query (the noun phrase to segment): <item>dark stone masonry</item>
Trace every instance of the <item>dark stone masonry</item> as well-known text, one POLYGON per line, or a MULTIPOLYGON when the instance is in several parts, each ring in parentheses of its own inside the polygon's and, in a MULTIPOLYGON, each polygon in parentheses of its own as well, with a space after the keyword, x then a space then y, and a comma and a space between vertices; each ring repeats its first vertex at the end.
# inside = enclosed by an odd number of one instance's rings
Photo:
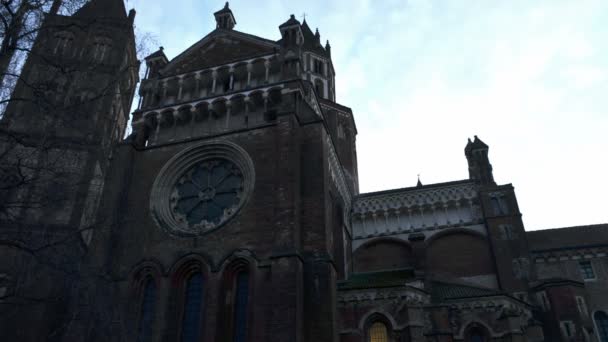
POLYGON ((336 102, 335 76, 329 42, 321 43, 319 34, 293 16, 278 26, 282 39, 273 41, 235 30, 236 18, 228 4, 214 14, 218 27, 170 61, 161 49, 144 59, 146 72, 139 89, 139 104, 132 116, 132 134, 123 140, 139 75, 133 26, 135 11, 127 12, 121 0, 92 0, 72 16, 48 15, 16 87, 12 100, 0 122, 3 181, 14 188, 1 190, 0 211, 0 340, 10 342, 35 341, 129 341, 146 342, 193 341, 270 342, 317 341, 367 342, 446 341, 608 341, 608 224, 526 232, 513 186, 494 181, 487 145, 476 136, 464 148, 470 179, 359 194, 356 146, 357 130, 352 109, 336 102))

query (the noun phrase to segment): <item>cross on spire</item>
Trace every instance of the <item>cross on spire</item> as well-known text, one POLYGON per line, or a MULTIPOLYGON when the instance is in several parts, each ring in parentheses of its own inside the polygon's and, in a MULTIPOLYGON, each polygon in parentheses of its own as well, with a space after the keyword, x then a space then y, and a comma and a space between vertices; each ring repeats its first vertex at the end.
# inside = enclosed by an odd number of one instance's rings
POLYGON ((303 11, 302 18, 303 16, 303 21, 307 20, 306 19, 307 14, 304 12, 303 11))

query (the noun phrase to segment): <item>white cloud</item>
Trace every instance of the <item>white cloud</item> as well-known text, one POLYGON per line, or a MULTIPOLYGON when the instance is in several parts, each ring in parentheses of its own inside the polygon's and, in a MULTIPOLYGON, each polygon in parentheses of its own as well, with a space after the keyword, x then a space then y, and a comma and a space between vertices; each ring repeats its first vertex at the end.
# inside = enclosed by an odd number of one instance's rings
MULTIPOLYGON (((497 182, 514 183, 527 229, 608 222, 603 194, 608 192, 608 159, 604 156, 608 150, 608 47, 604 42, 608 29, 605 24, 608 2, 601 0, 480 1, 468 0, 429 1, 425 0, 392 1, 347 0, 297 2, 282 0, 257 1, 241 0, 230 3, 238 22, 237 29, 273 39, 279 38, 278 26, 293 12, 300 19, 304 11, 311 28, 319 27, 323 40, 330 39, 337 76, 338 101, 354 109, 358 130, 358 146, 361 190, 366 191, 413 185, 419 172, 426 183, 467 178, 467 169, 463 151, 467 137, 477 134, 489 144, 497 182)), ((159 1, 137 0, 139 24, 148 30, 157 32, 169 52, 174 56, 214 27, 212 13, 223 6, 224 1, 201 2, 192 0, 159 1)))

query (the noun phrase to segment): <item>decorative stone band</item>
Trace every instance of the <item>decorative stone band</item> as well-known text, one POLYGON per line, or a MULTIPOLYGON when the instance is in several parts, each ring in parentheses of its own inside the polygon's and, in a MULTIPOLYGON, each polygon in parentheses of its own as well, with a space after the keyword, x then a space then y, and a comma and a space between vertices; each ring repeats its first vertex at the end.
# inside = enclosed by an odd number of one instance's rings
POLYGON ((329 172, 332 181, 338 190, 339 193, 345 206, 343 213, 343 221, 351 233, 352 235, 351 226, 351 221, 349 218, 353 198, 351 190, 349 187, 344 174, 344 170, 341 165, 338 159, 337 154, 335 151, 333 141, 328 133, 326 136, 326 144, 328 147, 329 172))
POLYGON ((483 224, 481 208, 478 202, 476 186, 472 183, 463 182, 456 184, 447 184, 426 188, 410 188, 381 193, 364 194, 356 198, 352 213, 353 238, 358 239, 425 231, 436 231, 444 228, 477 226, 483 224))
POLYGON ((430 300, 429 294, 422 290, 409 286, 404 285, 403 287, 391 288, 383 288, 339 291, 337 300, 340 305, 346 305, 352 303, 383 301, 395 301, 409 305, 424 305, 429 304, 430 300))
POLYGON ((608 256, 608 246, 596 247, 583 247, 578 248, 549 250, 538 251, 534 250, 531 251, 536 264, 545 263, 554 263, 572 260, 573 261, 578 261, 597 258, 603 258, 608 256))
POLYGON ((360 214, 378 212, 383 212, 390 209, 394 209, 411 208, 426 205, 443 205, 451 202, 470 201, 478 197, 474 183, 465 183, 463 184, 448 185, 434 188, 423 189, 410 188, 388 193, 370 194, 364 194, 358 197, 353 207, 353 213, 360 214))
POLYGON ((216 230, 222 226, 238 213, 241 208, 245 205, 253 190, 255 179, 255 174, 253 162, 245 150, 232 142, 216 140, 202 143, 187 148, 170 159, 160 171, 152 187, 150 199, 151 212, 156 223, 167 232, 175 236, 183 237, 201 235, 216 230), (217 224, 211 224, 205 221, 198 224, 190 224, 178 216, 172 208, 171 198, 176 184, 183 175, 197 165, 205 161, 218 159, 228 160, 241 170, 243 178, 243 188, 239 195, 239 203, 233 208, 224 211, 223 215, 217 224))
POLYGON ((453 337, 459 340, 464 339, 465 329, 473 323, 481 324, 487 328, 493 338, 497 338, 514 334, 519 335, 527 329, 532 321, 531 306, 507 296, 502 295, 479 298, 466 298, 454 300, 441 304, 441 306, 448 304, 451 312, 450 317, 450 324, 453 331, 457 332, 453 337), (502 330, 495 330, 497 327, 490 324, 481 318, 484 316, 493 316, 499 319, 503 319, 510 318, 511 324, 502 330))

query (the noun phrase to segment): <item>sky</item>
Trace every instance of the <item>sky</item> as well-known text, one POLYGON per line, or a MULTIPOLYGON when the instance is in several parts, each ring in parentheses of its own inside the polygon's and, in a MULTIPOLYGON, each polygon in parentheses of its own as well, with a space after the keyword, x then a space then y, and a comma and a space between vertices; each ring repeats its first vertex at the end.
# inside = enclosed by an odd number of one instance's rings
MULTIPOLYGON (((278 26, 294 14, 301 22, 304 15, 311 28, 318 27, 323 42, 328 39, 332 47, 332 58, 336 74, 337 102, 353 109, 358 130, 357 141, 360 190, 366 192, 414 186, 419 173, 423 184, 467 179, 468 171, 464 151, 467 139, 477 135, 490 146, 489 154, 497 183, 514 185, 526 229, 531 230, 601 223, 608 223, 608 27, 608 0, 508 0, 319 0, 299 1, 277 0, 238 0, 229 2, 238 23, 234 29, 271 39, 280 39, 278 26)), ((213 13, 224 6, 224 1, 178 0, 127 0, 127 6, 137 9, 136 26, 139 31, 153 34, 171 59, 216 28, 213 13)))

